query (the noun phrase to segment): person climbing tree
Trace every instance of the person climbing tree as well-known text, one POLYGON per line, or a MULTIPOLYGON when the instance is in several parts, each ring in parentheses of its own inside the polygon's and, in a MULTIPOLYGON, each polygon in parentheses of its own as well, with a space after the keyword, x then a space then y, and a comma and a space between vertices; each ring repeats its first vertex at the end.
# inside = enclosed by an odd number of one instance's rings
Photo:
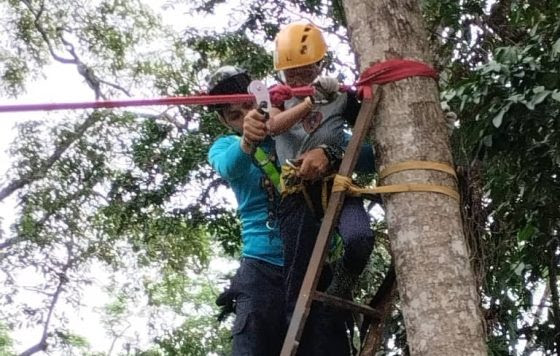
MULTIPOLYGON (((242 225, 242 257, 239 268, 232 280, 230 288, 218 297, 217 304, 223 306, 225 312, 235 310, 236 316, 232 330, 233 338, 233 355, 279 355, 286 328, 284 313, 283 264, 283 249, 276 220, 276 214, 278 198, 275 188, 275 178, 264 173, 269 170, 260 168, 251 154, 255 145, 259 142, 259 153, 264 154, 271 162, 275 162, 274 142, 268 137, 263 123, 264 117, 253 109, 254 104, 228 104, 211 106, 222 123, 235 133, 218 138, 209 151, 208 158, 211 165, 219 175, 228 181, 235 194, 238 204, 238 211, 242 225)), ((230 66, 224 66, 211 75, 208 86, 210 95, 231 94, 245 94, 251 79, 245 70, 230 66)), ((328 160, 323 149, 316 149, 308 152, 304 160, 305 165, 311 167, 310 172, 321 175, 328 169, 328 160)))
MULTIPOLYGON (((284 317, 282 307, 283 281, 282 272, 283 260, 282 253, 283 249, 278 230, 269 223, 269 212, 274 211, 276 199, 270 200, 270 190, 263 185, 271 182, 254 163, 250 155, 247 138, 240 139, 238 135, 243 133, 243 118, 252 107, 251 103, 244 104, 211 106, 216 111, 221 122, 237 133, 221 137, 209 149, 208 160, 217 173, 229 182, 238 202, 238 211, 242 225, 242 257, 239 268, 232 280, 229 289, 219 296, 217 303, 226 310, 232 310, 234 304, 236 316, 232 331, 233 336, 232 355, 275 355, 279 353, 285 332, 284 317)), ((251 78, 244 70, 226 65, 212 74, 209 83, 209 94, 223 94, 246 93, 251 78)), ((269 140, 265 140, 260 147, 267 152, 273 152, 273 143, 269 140)))
MULTIPOLYGON (((317 89, 314 97, 292 98, 270 111, 270 119, 266 124, 268 130, 274 136, 279 163, 284 164, 282 177, 285 188, 279 211, 280 233, 284 242, 286 297, 286 311, 288 319, 293 311, 320 227, 326 198, 330 193, 327 188, 333 183, 325 176, 313 180, 306 180, 297 175, 301 164, 298 157, 311 149, 322 147, 331 162, 332 174, 338 169, 343 153, 345 120, 354 121, 359 107, 355 97, 349 93, 339 93, 339 83, 335 78, 319 77, 322 69, 321 62, 326 53, 326 45, 320 30, 311 24, 293 23, 283 28, 276 36, 275 45, 274 66, 290 87, 313 85, 317 89)), ((348 197, 343 205, 338 226, 338 232, 344 243, 344 253, 341 259, 334 264, 332 280, 326 291, 330 294, 342 298, 351 299, 353 289, 370 256, 374 241, 369 218, 361 198, 348 197)), ((336 334, 328 335, 325 319, 333 319, 332 333, 337 329, 336 316, 331 307, 317 305, 312 308, 299 350, 301 355, 341 355, 347 352, 341 343, 340 349, 334 346, 337 339, 336 334)))

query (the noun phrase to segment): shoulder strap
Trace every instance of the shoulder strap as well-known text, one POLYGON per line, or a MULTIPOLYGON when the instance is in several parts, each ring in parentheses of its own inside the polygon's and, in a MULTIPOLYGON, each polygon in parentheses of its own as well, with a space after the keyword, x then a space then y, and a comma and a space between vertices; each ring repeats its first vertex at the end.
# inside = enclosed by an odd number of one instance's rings
MULTIPOLYGON (((269 154, 264 151, 261 147, 257 147, 254 152, 252 157, 255 164, 272 183, 276 187, 277 192, 281 192, 280 173, 277 167, 274 162, 270 159, 269 154)), ((239 141, 241 137, 236 136, 239 141)))
POLYGON ((280 175, 279 171, 274 162, 271 161, 268 154, 260 147, 257 147, 253 155, 254 160, 257 165, 269 179, 273 184, 278 192, 280 192, 280 175))

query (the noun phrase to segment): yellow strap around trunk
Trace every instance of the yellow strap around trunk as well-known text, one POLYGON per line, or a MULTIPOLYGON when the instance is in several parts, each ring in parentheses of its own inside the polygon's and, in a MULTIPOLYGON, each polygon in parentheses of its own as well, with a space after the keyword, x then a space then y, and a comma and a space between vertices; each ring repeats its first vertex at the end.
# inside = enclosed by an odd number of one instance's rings
POLYGON ((333 186, 333 191, 343 192, 346 191, 349 195, 354 196, 382 194, 408 192, 434 192, 447 195, 459 201, 460 197, 458 192, 450 187, 439 185, 420 183, 406 183, 383 186, 361 188, 353 184, 351 178, 339 175, 335 175, 333 186))
MULTIPOLYGON (((405 183, 383 186, 362 188, 353 184, 351 178, 339 175, 335 175, 333 186, 333 191, 344 192, 352 196, 370 195, 391 193, 414 192, 434 192, 447 195, 460 202, 460 194, 454 189, 446 186, 423 183, 405 183)), ((394 173, 409 170, 434 170, 447 173, 457 178, 454 168, 444 163, 428 161, 406 161, 389 166, 384 169, 379 175, 381 179, 386 177, 394 173)))
POLYGON ((454 168, 445 163, 438 162, 432 161, 417 161, 414 160, 410 161, 406 161, 394 164, 389 166, 382 170, 379 174, 379 178, 380 180, 392 174, 403 171, 410 170, 434 170, 443 172, 447 173, 451 175, 457 179, 457 177, 454 168))

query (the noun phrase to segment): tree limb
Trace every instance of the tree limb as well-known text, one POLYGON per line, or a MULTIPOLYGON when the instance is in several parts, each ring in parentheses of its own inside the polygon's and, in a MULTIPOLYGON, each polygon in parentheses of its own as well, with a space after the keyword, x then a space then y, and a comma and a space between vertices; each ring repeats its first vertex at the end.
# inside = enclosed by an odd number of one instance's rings
POLYGON ((45 29, 44 29, 39 21, 42 14, 44 10, 44 2, 41 2, 39 11, 35 10, 29 0, 22 0, 22 3, 25 4, 28 9, 34 17, 34 25, 36 29, 39 33, 43 39, 47 47, 49 52, 54 59, 62 63, 69 64, 77 64, 76 58, 65 58, 57 54, 54 49, 49 38, 45 29))
POLYGON ((68 138, 60 143, 55 149, 51 156, 47 159, 43 165, 34 171, 27 175, 18 179, 16 179, 0 190, 0 202, 17 190, 45 177, 49 170, 60 158, 71 145, 84 134, 86 130, 92 126, 99 119, 98 115, 91 115, 81 124, 80 124, 73 134, 68 138))
MULTIPOLYGON (((1 250, 5 249, 22 241, 24 240, 19 236, 15 236, 15 237, 10 238, 0 244, 0 250, 1 250)), ((0 255, 0 260, 2 259, 2 255, 0 255)))
POLYGON ((551 241, 550 248, 550 257, 549 286, 551 294, 552 309, 554 328, 555 332, 554 337, 556 354, 560 354, 560 305, 558 289, 557 272, 558 274, 558 258, 556 254, 558 248, 558 244, 557 237, 553 237, 551 241))
POLYGON ((396 276, 394 266, 392 263, 383 281, 378 290, 372 299, 368 304, 371 307, 381 311, 384 317, 379 320, 373 320, 366 316, 360 328, 360 333, 362 345, 360 356, 373 355, 376 353, 383 341, 382 336, 386 318, 389 314, 391 310, 391 306, 395 295, 396 285, 396 276))
POLYGON ((52 295, 52 299, 48 311, 47 317, 43 327, 42 335, 38 343, 37 343, 21 353, 19 356, 29 356, 41 351, 45 351, 48 346, 47 340, 49 336, 49 332, 48 332, 52 318, 54 310, 59 298, 63 291, 64 287, 69 281, 69 280, 66 274, 67 270, 71 267, 76 260, 72 254, 72 248, 68 247, 69 254, 66 262, 62 269, 58 274, 58 284, 53 294, 52 295))
POLYGON ((101 91, 101 84, 109 86, 121 91, 130 97, 130 93, 126 89, 119 85, 98 78, 95 74, 94 70, 81 61, 81 60, 77 54, 73 44, 64 38, 62 31, 62 28, 57 28, 57 34, 58 38, 64 45, 71 58, 66 58, 56 52, 46 30, 44 28, 40 22, 40 19, 44 11, 44 2, 41 2, 39 10, 35 10, 29 0, 21 0, 23 2, 34 17, 34 26, 45 43, 52 58, 61 63, 66 64, 71 64, 76 65, 79 74, 83 76, 87 83, 94 92, 96 100, 101 99, 108 99, 101 91))
POLYGON ((131 327, 130 322, 127 327, 119 333, 115 333, 114 330, 110 330, 113 332, 114 337, 111 344, 107 354, 107 356, 111 356, 112 353, 117 340, 124 335, 127 330, 131 327))

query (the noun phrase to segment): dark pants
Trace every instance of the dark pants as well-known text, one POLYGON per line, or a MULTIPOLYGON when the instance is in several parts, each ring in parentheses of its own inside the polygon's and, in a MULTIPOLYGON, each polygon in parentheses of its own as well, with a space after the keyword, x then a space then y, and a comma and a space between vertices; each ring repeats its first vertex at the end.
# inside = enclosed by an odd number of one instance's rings
POLYGON ((265 355, 276 356, 280 353, 286 331, 285 316, 283 306, 284 298, 282 268, 263 261, 244 257, 237 272, 232 281, 230 289, 236 301, 235 311, 236 315, 232 331, 233 337, 232 356, 260 356, 265 355))
MULTIPOLYGON (((288 318, 292 315, 319 230, 323 213, 321 205, 321 185, 317 184, 308 187, 308 192, 314 204, 314 210, 310 209, 302 193, 297 193, 286 196, 282 201, 280 207, 280 232, 284 242, 284 255, 285 265, 284 270, 286 290, 286 314, 288 318)), ((345 322, 348 314, 327 306, 314 302, 301 339, 300 349, 300 355, 330 355, 337 356, 350 354, 349 345, 346 335, 345 322)), ((367 263, 373 247, 373 236, 368 215, 364 208, 362 198, 345 198, 338 225, 338 230, 344 242, 344 250, 343 261, 346 268, 355 273, 360 274, 367 263)), ((321 277, 318 290, 324 290, 328 285, 329 277, 326 270, 321 277)))

